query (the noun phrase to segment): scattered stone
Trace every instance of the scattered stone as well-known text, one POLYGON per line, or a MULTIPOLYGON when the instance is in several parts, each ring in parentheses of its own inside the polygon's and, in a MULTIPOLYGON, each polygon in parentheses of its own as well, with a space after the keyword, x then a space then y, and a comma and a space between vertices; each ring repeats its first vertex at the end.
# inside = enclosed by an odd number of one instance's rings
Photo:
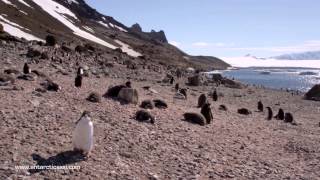
POLYGON ((189 112, 187 113, 186 113, 182 116, 184 116, 184 120, 191 123, 198 124, 202 126, 204 126, 206 124, 206 120, 204 116, 202 114, 189 112))
POLYGON ((18 75, 22 73, 18 70, 14 69, 6 69, 5 68, 4 73, 9 74, 11 74, 18 75))
POLYGON ((61 90, 61 87, 56 83, 51 80, 48 79, 42 83, 41 84, 46 90, 50 91, 54 91, 58 92, 57 91, 61 90))
POLYGON ((153 101, 155 105, 155 107, 159 108, 160 109, 164 109, 168 108, 168 107, 167 103, 163 100, 159 99, 157 99, 153 100, 153 101))
POLYGON ((38 70, 32 70, 31 72, 33 73, 39 77, 47 78, 47 75, 44 73, 38 70))
POLYGON ((34 48, 30 48, 27 53, 26 55, 29 59, 30 58, 40 57, 42 53, 41 52, 41 51, 34 48))
POLYGON ((224 105, 220 105, 219 108, 219 110, 223 111, 227 111, 228 110, 226 106, 224 105))
POLYGON ((22 74, 24 75, 20 75, 16 78, 28 81, 35 81, 35 77, 33 75, 29 74, 22 74))
POLYGON ((149 112, 145 110, 138 110, 135 115, 135 119, 139 121, 144 122, 150 121, 150 123, 154 124, 155 122, 155 117, 149 112))
POLYGON ((101 95, 100 94, 96 92, 94 92, 90 93, 90 94, 87 98, 87 100, 94 103, 98 103, 101 102, 101 95))
POLYGON ((178 99, 186 99, 185 95, 181 94, 183 93, 176 92, 176 93, 173 98, 178 99))
POLYGON ((0 86, 6 86, 10 84, 13 84, 15 82, 15 78, 12 76, 8 74, 6 74, 0 73, 0 86))
POLYGON ((138 95, 138 91, 136 89, 130 88, 129 88, 126 87, 121 89, 118 95, 118 98, 126 102, 127 103, 138 104, 138 99, 139 101, 138 95))
POLYGON ((41 93, 46 93, 48 91, 46 89, 42 88, 36 88, 35 91, 41 93))
POLYGON ((238 113, 244 115, 249 115, 253 113, 249 110, 245 108, 240 108, 242 109, 238 109, 238 113))
POLYGON ((142 102, 140 106, 141 108, 148 109, 153 109, 154 108, 154 104, 153 101, 149 100, 146 100, 142 101, 142 102))

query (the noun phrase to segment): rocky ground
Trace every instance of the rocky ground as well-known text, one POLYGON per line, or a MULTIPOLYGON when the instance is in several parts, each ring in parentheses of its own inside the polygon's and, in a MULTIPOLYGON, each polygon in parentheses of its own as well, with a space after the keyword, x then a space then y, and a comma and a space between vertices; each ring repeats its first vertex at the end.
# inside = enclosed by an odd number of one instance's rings
MULTIPOLYGON (((22 55, 27 52, 27 47, 7 44, 0 47, 1 72, 11 67, 21 71, 25 61, 29 61, 32 68, 43 72, 63 88, 59 92, 36 92, 35 88, 41 88, 40 83, 44 81, 44 77, 36 77, 35 81, 18 80, 12 85, 0 87, 0 139, 0 178, 21 179, 130 179, 318 179, 320 175, 320 133, 319 128, 320 102, 302 100, 302 95, 292 95, 288 92, 257 88, 250 86, 240 89, 233 89, 222 86, 218 87, 219 98, 216 103, 210 99, 213 115, 212 125, 200 126, 183 121, 183 112, 200 112, 196 107, 198 98, 201 93, 209 93, 216 87, 212 86, 189 87, 187 100, 173 98, 175 93, 173 85, 158 82, 166 75, 166 67, 139 69, 128 69, 126 65, 109 58, 113 66, 99 73, 91 73, 101 68, 93 57, 88 55, 88 59, 93 58, 92 62, 86 62, 83 55, 78 55, 82 65, 86 65, 92 70, 88 77, 84 78, 83 86, 80 90, 74 87, 74 81, 77 64, 73 62, 76 55, 72 53, 70 63, 63 64, 50 58, 56 56, 48 50, 49 60, 35 61, 22 55), (112 99, 102 98, 101 103, 91 103, 85 99, 93 91, 104 94, 110 86, 125 83, 129 78, 134 88, 138 90, 140 101, 147 99, 164 99, 170 108, 150 110, 156 118, 155 124, 138 122, 133 118, 136 111, 140 109, 138 105, 124 104, 112 99), (83 110, 91 111, 93 116, 95 145, 88 159, 70 159, 72 132, 83 110), (276 112, 280 107, 294 115, 297 126, 274 119, 268 122, 266 112, 256 112, 259 99, 276 112), (81 165, 81 170, 47 170, 36 172, 25 170, 15 170, 16 165, 36 165, 40 162, 53 165, 81 165), (249 108, 253 113, 248 116, 237 114, 239 108, 249 108), (228 106, 228 111, 221 111, 217 108, 222 104, 228 106), (159 93, 153 93, 141 87, 150 86, 159 93)), ((177 81, 185 88, 186 77, 177 81)))

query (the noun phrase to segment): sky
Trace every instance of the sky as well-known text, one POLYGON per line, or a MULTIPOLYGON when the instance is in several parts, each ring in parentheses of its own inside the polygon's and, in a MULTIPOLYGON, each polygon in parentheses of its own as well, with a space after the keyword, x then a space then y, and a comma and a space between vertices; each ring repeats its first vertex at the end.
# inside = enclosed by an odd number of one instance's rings
POLYGON ((125 25, 130 27, 133 23, 139 23, 144 31, 158 30, 164 30, 170 43, 178 47, 184 51, 192 55, 207 55, 221 57, 239 57, 248 54, 260 57, 270 57, 285 54, 320 50, 320 0, 163 0, 159 1, 151 0, 86 0, 87 3, 103 14, 113 17, 125 25))

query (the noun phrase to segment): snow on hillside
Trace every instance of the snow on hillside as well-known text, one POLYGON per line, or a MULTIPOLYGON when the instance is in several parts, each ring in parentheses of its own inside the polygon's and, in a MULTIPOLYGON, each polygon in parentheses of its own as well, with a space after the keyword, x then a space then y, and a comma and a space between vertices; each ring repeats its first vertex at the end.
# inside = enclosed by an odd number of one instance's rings
POLYGON ((116 49, 117 47, 87 32, 82 30, 78 27, 76 26, 65 17, 65 15, 67 15, 77 20, 79 20, 78 19, 74 13, 73 13, 68 9, 56 2, 51 0, 31 0, 33 1, 38 5, 45 11, 53 17, 55 18, 72 30, 74 34, 78 36, 103 45, 112 49, 116 49))
POLYGON ((122 51, 126 53, 131 56, 136 57, 141 56, 141 54, 137 52, 132 49, 131 48, 130 46, 126 44, 119 40, 115 40, 116 43, 120 45, 121 45, 121 47, 122 51))
POLYGON ((32 7, 30 5, 23 0, 18 0, 18 1, 26 6, 30 7, 31 9, 32 7))
POLYGON ((12 3, 8 0, 2 0, 3 2, 7 4, 17 8, 17 6, 12 3))
POLYGON ((220 58, 223 60, 234 67, 296 67, 315 68, 320 68, 320 60, 283 60, 269 59, 261 60, 263 59, 258 59, 251 57, 234 57, 230 58, 224 57, 226 58, 220 58))
POLYGON ((45 41, 39 38, 33 35, 25 32, 21 30, 22 29, 29 31, 28 30, 28 29, 22 27, 17 24, 10 21, 5 18, 4 15, 0 15, 0 20, 4 28, 4 31, 9 32, 10 32, 10 34, 17 37, 22 38, 22 37, 28 40, 32 40, 43 41, 45 41), (19 29, 20 27, 21 29, 19 29))

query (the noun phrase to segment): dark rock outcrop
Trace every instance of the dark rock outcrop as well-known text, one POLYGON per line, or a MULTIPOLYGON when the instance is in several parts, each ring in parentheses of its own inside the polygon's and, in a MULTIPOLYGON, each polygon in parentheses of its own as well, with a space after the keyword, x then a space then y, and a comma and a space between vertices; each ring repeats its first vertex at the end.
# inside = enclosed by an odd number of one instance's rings
POLYGON ((305 94, 305 99, 310 100, 320 101, 320 84, 318 84, 314 86, 305 94))

